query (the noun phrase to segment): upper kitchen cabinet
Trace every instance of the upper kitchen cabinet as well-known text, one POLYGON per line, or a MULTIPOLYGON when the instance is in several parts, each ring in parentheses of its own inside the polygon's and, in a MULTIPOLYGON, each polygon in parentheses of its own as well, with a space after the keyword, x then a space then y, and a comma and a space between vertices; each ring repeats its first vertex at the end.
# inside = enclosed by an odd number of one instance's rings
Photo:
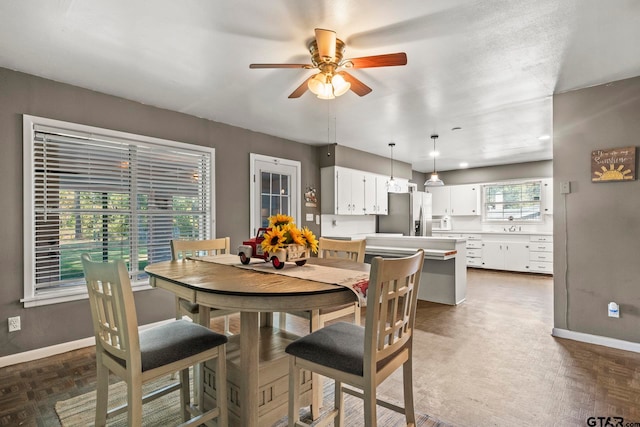
POLYGON ((468 185, 461 185, 451 186, 451 215, 460 216, 480 215, 480 186, 475 184, 468 185))
MULTIPOLYGON (((389 177, 380 175, 373 175, 375 182, 375 192, 374 213, 381 215, 388 215, 388 187, 389 177)), ((370 191, 365 191, 365 199, 369 193, 370 195, 370 191)))
POLYGON ((337 166, 321 168, 321 184, 322 188, 321 207, 322 213, 329 214, 342 215, 387 214, 388 207, 387 192, 387 181, 385 177, 367 172, 337 166))
POLYGON ((553 214, 553 179, 549 178, 541 180, 542 207, 544 214, 553 214))
POLYGON ((432 194, 432 216, 438 216, 450 215, 455 216, 473 216, 480 215, 480 185, 473 184, 467 185, 460 185, 437 187, 427 187, 426 191, 432 194))
POLYGON ((426 187, 426 192, 432 194, 432 216, 443 216, 451 214, 450 209, 450 186, 443 186, 441 187, 426 187))

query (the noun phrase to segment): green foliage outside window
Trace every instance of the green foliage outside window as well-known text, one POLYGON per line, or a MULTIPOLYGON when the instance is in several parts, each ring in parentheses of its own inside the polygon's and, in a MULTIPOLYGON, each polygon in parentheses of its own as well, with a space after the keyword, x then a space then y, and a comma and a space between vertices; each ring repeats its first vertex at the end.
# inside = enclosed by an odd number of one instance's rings
POLYGON ((483 215, 485 220, 490 221, 537 221, 541 219, 541 181, 528 181, 530 182, 503 184, 492 184, 483 186, 483 204, 484 210, 483 215))

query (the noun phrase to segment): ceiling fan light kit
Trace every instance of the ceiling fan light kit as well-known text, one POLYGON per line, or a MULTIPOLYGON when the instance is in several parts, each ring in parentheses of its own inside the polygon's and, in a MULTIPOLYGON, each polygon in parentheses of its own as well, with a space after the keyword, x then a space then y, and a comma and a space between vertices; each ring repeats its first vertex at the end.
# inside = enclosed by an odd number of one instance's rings
POLYGON ((424 185, 427 187, 443 186, 444 182, 439 178, 436 167, 435 143, 438 136, 437 134, 432 134, 431 137, 433 141, 433 149, 434 153, 433 160, 433 171, 429 179, 425 181, 424 185))
POLYGON ((308 89, 320 99, 333 99, 338 96, 341 96, 349 90, 351 86, 340 74, 335 74, 333 75, 320 72, 308 80, 308 89))
POLYGON ((318 69, 318 73, 309 77, 289 95, 289 98, 299 98, 308 89, 320 99, 333 99, 351 90, 359 96, 367 95, 373 90, 348 72, 337 70, 341 67, 354 69, 406 65, 407 61, 406 53, 403 52, 348 59, 343 59, 345 48, 345 43, 336 37, 336 33, 331 30, 315 28, 315 39, 309 43, 308 48, 311 55, 311 64, 250 64, 250 69, 275 68, 287 68, 318 69))

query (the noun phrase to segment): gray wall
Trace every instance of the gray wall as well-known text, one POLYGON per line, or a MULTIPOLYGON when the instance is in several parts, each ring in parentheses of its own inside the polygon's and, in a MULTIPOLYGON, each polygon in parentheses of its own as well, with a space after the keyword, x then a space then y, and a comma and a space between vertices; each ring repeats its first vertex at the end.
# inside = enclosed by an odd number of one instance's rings
MULTIPOLYGON (((138 103, 0 68, 0 142, 2 149, 0 160, 0 193, 3 202, 0 226, 0 300, 0 357, 92 336, 90 313, 86 300, 25 309, 19 301, 23 296, 22 113, 211 147, 216 148, 216 236, 230 236, 233 248, 249 235, 249 152, 297 160, 302 163, 302 192, 307 185, 319 188, 320 178, 316 148, 306 145, 138 103), (8 334, 6 324, 7 317, 17 315, 22 317, 22 330, 8 334)), ((174 317, 173 297, 165 291, 157 289, 135 293, 140 324, 153 322, 174 317)), ((321 214, 319 208, 303 208, 302 219, 305 213, 321 214)), ((305 222, 316 234, 320 226, 305 222)))
POLYGON ((554 198, 554 295, 555 327, 595 335, 615 338, 640 343, 640 181, 600 183, 591 183, 591 150, 640 145, 640 77, 607 84, 556 95, 553 102, 554 150, 553 154, 554 198), (607 317, 607 304, 610 300, 620 304, 620 319, 607 317), (572 192, 565 197, 559 193, 560 182, 570 181, 572 192))
POLYGON ((548 178, 552 177, 553 171, 552 160, 532 162, 485 167, 439 172, 440 178, 444 181, 446 185, 454 185, 480 183, 516 179, 541 178, 548 178))
MULTIPOLYGON (((336 144, 331 144, 326 146, 318 147, 317 152, 319 157, 320 167, 338 166, 360 170, 384 175, 391 174, 391 162, 390 158, 376 155, 347 147, 336 144)), ((411 164, 399 161, 394 158, 393 167, 393 173, 395 178, 412 179, 412 173, 411 164)))

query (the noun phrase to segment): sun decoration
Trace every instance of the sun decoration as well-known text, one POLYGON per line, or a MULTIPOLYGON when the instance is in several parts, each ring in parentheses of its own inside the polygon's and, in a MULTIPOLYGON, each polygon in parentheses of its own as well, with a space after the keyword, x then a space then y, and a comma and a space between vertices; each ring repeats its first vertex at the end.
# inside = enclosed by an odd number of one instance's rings
POLYGON ((308 247, 313 253, 317 253, 318 247, 318 242, 314 234, 307 227, 303 227, 302 230, 298 229, 294 223, 294 219, 290 216, 281 214, 277 214, 268 218, 269 220, 269 229, 264 235, 264 239, 261 244, 264 252, 274 253, 279 249, 291 244, 296 244, 308 247))
POLYGON ((613 164, 610 164, 610 168, 608 170, 605 166, 601 166, 602 172, 598 171, 593 172, 597 176, 592 178, 592 181, 613 181, 630 180, 634 179, 631 169, 624 170, 626 166, 622 164, 617 167, 613 164))

